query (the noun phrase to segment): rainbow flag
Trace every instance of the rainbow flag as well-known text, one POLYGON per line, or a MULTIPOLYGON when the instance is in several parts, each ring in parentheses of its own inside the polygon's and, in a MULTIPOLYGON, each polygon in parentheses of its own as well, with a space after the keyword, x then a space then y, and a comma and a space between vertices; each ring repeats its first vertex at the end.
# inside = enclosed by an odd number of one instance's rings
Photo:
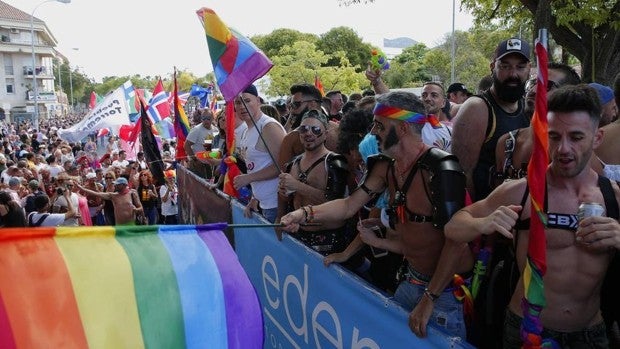
POLYGON ((189 120, 184 110, 183 105, 180 100, 178 93, 178 89, 176 69, 174 71, 174 84, 173 97, 174 119, 174 131, 177 138, 176 147, 176 160, 182 160, 186 159, 187 155, 184 148, 185 141, 188 134, 190 130, 190 125, 189 120))
POLYGON ((247 87, 265 74, 272 68, 273 64, 249 39, 225 25, 213 10, 208 8, 201 8, 196 12, 204 28, 210 55, 214 71, 219 88, 226 101, 231 101, 247 87))
POLYGON ((317 73, 315 71, 315 76, 314 83, 315 87, 320 91, 321 95, 321 96, 325 96, 325 93, 323 85, 317 73))
POLYGON ((546 175, 548 164, 548 147, 547 96, 548 74, 548 61, 546 47, 546 30, 542 30, 536 42, 535 48, 537 60, 537 79, 535 109, 531 123, 534 142, 532 153, 528 166, 527 181, 530 190, 531 206, 531 218, 526 265, 523 272, 524 288, 524 297, 522 301, 523 319, 521 334, 523 341, 523 348, 557 347, 551 339, 542 339, 541 335, 543 326, 540 320, 540 313, 546 304, 543 279, 546 272, 546 246, 545 227, 547 223, 547 219, 544 208, 546 181, 546 175))
POLYGON ((225 223, 200 226, 145 226, 123 227, 10 228, 0 230, 0 348, 262 348, 264 335, 261 311, 256 293, 223 232, 225 223))

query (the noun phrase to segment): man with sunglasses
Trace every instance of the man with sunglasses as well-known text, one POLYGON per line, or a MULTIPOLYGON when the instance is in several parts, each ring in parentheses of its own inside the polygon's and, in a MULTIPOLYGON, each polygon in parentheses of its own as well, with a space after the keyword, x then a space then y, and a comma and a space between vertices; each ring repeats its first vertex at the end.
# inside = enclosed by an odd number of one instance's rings
MULTIPOLYGON (((278 218, 291 211, 306 205, 314 205, 344 197, 347 184, 348 168, 346 158, 342 155, 331 152, 325 147, 328 123, 327 117, 322 111, 310 110, 303 115, 301 124, 297 129, 300 139, 305 151, 286 165, 286 172, 279 175, 278 218)), ((314 250, 324 255, 343 251, 347 244, 346 237, 345 218, 328 222, 320 226, 309 226, 297 231, 293 236, 314 250)))
MULTIPOLYGON (((302 116, 310 110, 322 110, 321 105, 322 98, 321 93, 314 85, 304 83, 292 85, 290 89, 291 95, 291 100, 289 110, 290 114, 285 126, 288 133, 283 140, 280 153, 278 155, 278 163, 282 167, 296 156, 302 153, 304 149, 297 130, 300 124, 302 116)), ((335 151, 338 137, 338 124, 334 122, 329 122, 326 143, 327 148, 335 151)))
POLYGON ((367 203, 387 190, 390 209, 390 226, 398 234, 385 239, 377 237, 368 226, 383 227, 379 219, 360 220, 358 227, 362 241, 372 246, 403 254, 408 264, 406 280, 401 281, 394 295, 395 299, 410 311, 408 323, 411 330, 419 337, 425 337, 429 321, 453 335, 465 339, 465 327, 463 315, 463 304, 455 298, 454 290, 463 290, 458 286, 450 286, 455 274, 471 272, 473 261, 468 245, 444 238, 443 227, 455 211, 463 207, 465 198, 465 177, 455 157, 443 151, 425 144, 421 132, 427 121, 426 111, 422 100, 412 93, 401 91, 396 91, 378 95, 373 113, 374 123, 370 133, 376 136, 381 154, 369 157, 365 176, 358 188, 345 198, 333 200, 317 206, 309 204, 291 212, 280 219, 285 231, 296 232, 300 224, 310 222, 330 223, 352 217, 367 203))

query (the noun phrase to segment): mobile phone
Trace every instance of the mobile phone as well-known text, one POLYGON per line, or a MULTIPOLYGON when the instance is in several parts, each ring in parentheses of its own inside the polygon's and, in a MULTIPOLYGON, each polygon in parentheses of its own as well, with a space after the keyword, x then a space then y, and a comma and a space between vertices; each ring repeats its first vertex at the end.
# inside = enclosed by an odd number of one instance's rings
MULTIPOLYGON (((370 245, 371 252, 375 258, 383 257, 387 255, 388 251, 387 250, 371 246, 370 245)), ((385 239, 386 237, 386 231, 385 229, 375 225, 370 228, 375 234, 378 238, 385 239)))

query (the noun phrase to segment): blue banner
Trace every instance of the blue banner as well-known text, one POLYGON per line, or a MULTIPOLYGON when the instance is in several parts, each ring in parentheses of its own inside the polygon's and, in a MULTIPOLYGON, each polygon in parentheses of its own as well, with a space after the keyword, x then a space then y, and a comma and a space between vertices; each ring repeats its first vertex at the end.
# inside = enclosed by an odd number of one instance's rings
MULTIPOLYGON (((338 265, 326 267, 322 264, 322 256, 285 234, 282 241, 278 241, 272 227, 235 228, 235 249, 241 263, 258 293, 263 313, 265 332, 264 348, 462 348, 474 348, 457 337, 450 337, 439 329, 429 326, 427 339, 419 339, 408 328, 408 313, 395 302, 366 282, 338 265)), ((269 223, 258 216, 249 219, 244 217, 242 207, 234 200, 232 204, 233 223, 250 224, 269 223)))

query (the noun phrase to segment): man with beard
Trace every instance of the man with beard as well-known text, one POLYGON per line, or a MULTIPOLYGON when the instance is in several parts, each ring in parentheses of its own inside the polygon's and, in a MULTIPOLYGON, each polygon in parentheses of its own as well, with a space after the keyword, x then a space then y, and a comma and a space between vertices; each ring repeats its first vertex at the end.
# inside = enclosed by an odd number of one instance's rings
MULTIPOLYGON (((301 124, 298 128, 299 137, 304 148, 304 152, 293 159, 286 167, 286 172, 279 175, 279 187, 278 218, 291 211, 306 205, 316 205, 332 200, 344 197, 347 185, 348 167, 346 158, 342 155, 331 152, 324 146, 328 131, 327 132, 328 121, 327 116, 320 111, 310 110, 303 115, 301 124)), ((295 232, 294 237, 321 254, 326 255, 344 250, 347 244, 346 237, 345 218, 328 222, 320 226, 308 226, 295 232)))
MULTIPOLYGON (((279 166, 283 167, 296 156, 302 153, 304 149, 297 130, 300 124, 302 116, 309 110, 321 110, 321 105, 322 99, 321 92, 313 85, 303 83, 292 85, 290 89, 291 97, 291 101, 289 105, 289 116, 284 128, 288 133, 283 140, 278 157, 279 166)), ((337 145, 338 133, 338 124, 334 122, 329 122, 326 143, 327 148, 331 150, 335 150, 337 145)))
POLYGON ((135 225, 136 215, 138 213, 143 212, 143 209, 136 191, 128 188, 128 183, 127 179, 123 177, 119 177, 114 182, 115 192, 99 192, 88 189, 80 185, 76 182, 77 187, 85 193, 85 195, 99 197, 105 200, 109 200, 113 203, 114 209, 115 225, 135 225))
MULTIPOLYGON (((604 133, 598 128, 601 115, 601 107, 594 89, 585 85, 563 86, 549 95, 548 106, 549 165, 546 175, 546 195, 544 213, 549 218, 545 226, 547 268, 544 277, 544 298, 547 304, 540 312, 540 323, 542 327, 542 338, 553 338, 561 348, 609 348, 600 307, 600 295, 604 276, 610 262, 620 247, 620 227, 618 223, 620 190, 616 183, 598 175, 588 166, 594 150, 601 142, 604 133), (604 205, 606 214, 602 216, 589 216, 578 221, 577 213, 579 205, 584 202, 595 202, 604 205)), ((446 235, 461 242, 471 241, 480 235, 500 234, 514 242, 519 269, 522 274, 526 261, 529 238, 531 203, 528 194, 526 178, 506 183, 497 188, 485 199, 477 202, 457 212, 446 226, 446 235)), ((522 348, 520 328, 523 320, 524 277, 521 276, 510 302, 503 327, 504 343, 494 347, 522 348)), ((529 323, 534 325, 534 321, 530 318, 529 323)))
POLYGON ((491 88, 475 98, 470 98, 461 105, 453 126, 452 151, 458 157, 459 161, 465 172, 467 180, 467 188, 474 201, 482 199, 488 195, 493 188, 492 169, 495 164, 495 151, 498 138, 507 132, 529 126, 529 120, 524 116, 523 112, 525 85, 529 77, 530 69, 530 48, 528 43, 519 39, 512 38, 501 42, 497 47, 493 61, 490 65, 493 81, 491 88))
POLYGON ((377 137, 381 154, 369 157, 365 176, 358 188, 348 197, 327 202, 318 206, 306 205, 282 217, 280 221, 287 231, 297 231, 301 223, 314 222, 328 223, 352 217, 369 201, 387 190, 390 221, 390 225, 397 235, 382 239, 377 237, 371 229, 381 229, 380 219, 365 219, 358 224, 359 235, 366 244, 404 255, 408 263, 406 279, 398 286, 394 298, 410 311, 408 323, 411 330, 419 337, 426 337, 428 322, 446 330, 451 335, 465 338, 465 326, 463 316, 463 303, 455 298, 453 291, 461 288, 450 284, 457 273, 464 274, 471 272, 473 261, 470 250, 465 243, 457 243, 444 237, 443 227, 453 214, 465 204, 465 177, 456 157, 424 143, 421 132, 427 118, 424 104, 414 93, 397 91, 379 95, 374 110, 374 121, 371 133, 377 137))
MULTIPOLYGON (((490 65, 493 82, 490 88, 479 95, 471 97, 462 104, 457 114, 453 125, 452 148, 453 154, 457 156, 465 172, 467 181, 467 189, 473 201, 484 199, 495 186, 495 170, 497 141, 504 133, 529 126, 529 120, 524 114, 524 101, 525 85, 529 77, 530 69, 530 48, 527 42, 514 38, 500 42, 496 49, 493 60, 490 65)), ((500 236, 483 236, 478 243, 481 250, 488 251, 491 255, 486 264, 486 273, 481 272, 476 277, 482 280, 475 301, 475 314, 487 314, 474 317, 476 321, 469 333, 471 342, 481 348, 495 348, 501 340, 501 325, 503 321, 505 306, 509 300, 514 285, 510 283, 510 272, 514 259, 510 253, 510 241, 500 236)))
MULTIPOLYGON (((514 130, 504 134, 498 140, 496 147, 496 176, 495 181, 497 186, 507 179, 518 179, 526 176, 527 167, 531 154, 533 143, 531 127, 527 127, 514 130)), ((560 63, 548 63, 548 78, 547 91, 549 95, 558 88, 565 85, 575 85, 580 84, 581 80, 578 74, 573 68, 568 65, 560 63)), ((528 83, 528 87, 526 95, 526 103, 524 109, 524 115, 530 120, 534 112, 535 104, 537 79, 533 79, 528 83)))

